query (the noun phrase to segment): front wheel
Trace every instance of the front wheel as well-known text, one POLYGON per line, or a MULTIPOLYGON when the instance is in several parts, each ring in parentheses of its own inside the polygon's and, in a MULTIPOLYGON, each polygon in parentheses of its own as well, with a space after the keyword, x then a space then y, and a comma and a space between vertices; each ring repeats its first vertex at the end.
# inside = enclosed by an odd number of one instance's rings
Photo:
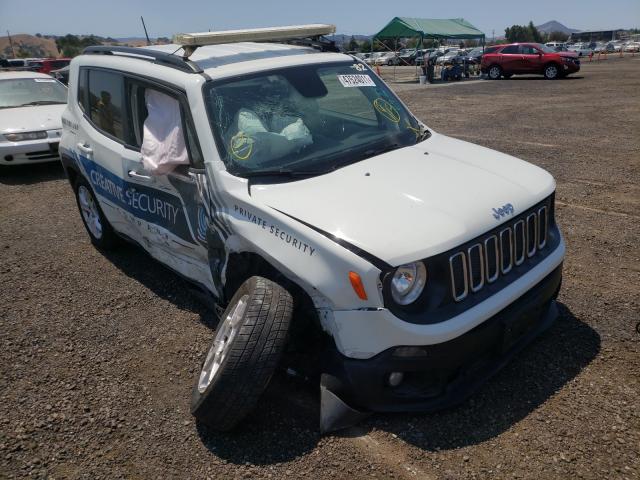
POLYGON ((499 80, 502 75, 502 71, 501 67, 497 65, 494 65, 489 68, 488 77, 493 80, 499 80))
POLYGON ((266 388, 276 368, 284 348, 293 310, 293 301, 289 292, 276 283, 262 277, 254 276, 245 281, 238 289, 221 318, 214 341, 207 355, 192 393, 191 412, 198 420, 216 430, 225 431, 232 429, 255 408, 261 395, 266 388))
POLYGON ((549 64, 545 66, 544 72, 544 76, 546 79, 553 80, 558 78, 560 73, 558 66, 554 64, 549 64))

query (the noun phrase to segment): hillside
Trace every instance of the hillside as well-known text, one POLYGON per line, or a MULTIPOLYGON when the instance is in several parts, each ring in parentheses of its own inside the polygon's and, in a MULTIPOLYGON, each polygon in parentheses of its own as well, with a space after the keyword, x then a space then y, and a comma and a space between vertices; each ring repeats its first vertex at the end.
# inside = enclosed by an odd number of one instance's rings
MULTIPOLYGON (((59 57, 54 38, 37 37, 33 35, 25 34, 12 35, 12 38, 15 54, 18 57, 20 49, 27 52, 29 57, 59 57)), ((11 50, 9 39, 6 35, 0 38, 0 55, 9 58, 14 56, 11 50)))
POLYGON ((574 29, 567 27, 561 23, 555 20, 552 20, 536 27, 538 31, 543 32, 548 34, 554 32, 560 32, 564 33, 568 35, 572 33, 578 32, 579 30, 574 29))
MULTIPOLYGON (((63 56, 57 51, 55 36, 47 36, 50 38, 39 37, 27 34, 14 34, 12 38, 14 48, 15 56, 38 57, 58 57, 63 56), (24 53, 21 56, 20 52, 24 53)), ((147 43, 144 38, 133 37, 124 39, 115 39, 111 38, 93 37, 100 43, 110 45, 145 46, 147 43)), ((13 58, 14 54, 11 49, 8 37, 0 37, 0 56, 7 58, 13 58)), ((160 44, 169 42, 169 39, 162 37, 158 39, 152 39, 153 42, 160 44)), ((80 39, 85 37, 79 36, 80 39)), ((82 46, 79 51, 83 48, 82 46)))

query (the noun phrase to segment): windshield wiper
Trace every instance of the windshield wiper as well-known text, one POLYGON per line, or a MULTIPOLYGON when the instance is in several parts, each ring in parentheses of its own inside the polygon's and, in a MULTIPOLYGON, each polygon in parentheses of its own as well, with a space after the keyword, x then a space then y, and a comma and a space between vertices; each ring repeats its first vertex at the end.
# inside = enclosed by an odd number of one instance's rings
POLYGON ((275 169, 259 170, 241 173, 245 178, 249 178, 273 176, 279 176, 292 178, 297 177, 316 176, 328 173, 335 170, 336 166, 323 170, 296 170, 283 168, 275 169))
POLYGON ((383 154, 396 149, 401 146, 397 143, 386 145, 382 147, 369 149, 364 152, 363 155, 364 158, 369 158, 374 156, 383 154))
POLYGON ((35 101, 19 105, 20 107, 27 106, 47 105, 56 104, 63 104, 67 102, 54 101, 50 100, 42 100, 40 101, 35 101))

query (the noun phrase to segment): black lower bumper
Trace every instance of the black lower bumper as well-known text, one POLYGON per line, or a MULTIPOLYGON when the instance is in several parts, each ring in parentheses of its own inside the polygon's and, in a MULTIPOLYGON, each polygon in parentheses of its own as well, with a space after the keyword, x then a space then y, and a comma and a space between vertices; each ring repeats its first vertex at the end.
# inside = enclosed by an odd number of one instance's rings
POLYGON ((431 411, 449 407, 461 402, 501 368, 520 350, 551 325, 557 316, 556 298, 560 288, 562 276, 562 264, 525 294, 500 312, 468 332, 447 342, 421 347, 416 355, 409 357, 398 357, 395 347, 366 360, 351 359, 334 352, 328 362, 327 375, 323 376, 325 386, 354 408, 371 411, 431 411), (389 375, 393 372, 402 372, 403 380, 396 387, 389 386, 389 375))

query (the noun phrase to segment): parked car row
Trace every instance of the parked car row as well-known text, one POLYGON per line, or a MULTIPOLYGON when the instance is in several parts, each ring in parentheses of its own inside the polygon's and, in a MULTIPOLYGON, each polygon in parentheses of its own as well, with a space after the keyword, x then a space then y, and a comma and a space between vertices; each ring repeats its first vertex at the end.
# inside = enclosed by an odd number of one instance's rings
POLYGON ((0 60, 0 67, 2 68, 14 70, 24 70, 42 73, 50 73, 51 71, 63 68, 69 65, 71 60, 70 58, 26 58, 22 59, 6 59, 0 60))
POLYGON ((640 42, 632 41, 623 42, 618 40, 605 42, 582 42, 571 44, 560 42, 550 42, 546 43, 546 46, 553 48, 557 51, 571 51, 576 52, 580 56, 588 56, 595 53, 610 53, 629 52, 634 53, 640 51, 640 42))

